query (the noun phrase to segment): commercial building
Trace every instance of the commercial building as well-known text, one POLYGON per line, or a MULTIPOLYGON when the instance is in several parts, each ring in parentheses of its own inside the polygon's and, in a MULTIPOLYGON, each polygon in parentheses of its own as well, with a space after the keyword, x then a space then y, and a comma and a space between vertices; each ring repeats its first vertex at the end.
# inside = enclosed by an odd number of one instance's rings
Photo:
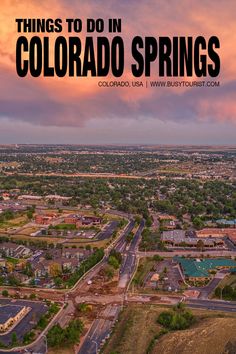
POLYGON ((35 218, 35 223, 41 225, 49 225, 51 223, 52 219, 53 218, 48 216, 42 215, 36 215, 35 218))
POLYGON ((8 330, 24 317, 30 310, 30 308, 25 306, 15 305, 2 305, 4 306, 0 306, 0 332, 5 332, 8 330))
POLYGON ((230 220, 223 219, 219 219, 215 221, 217 222, 216 223, 219 225, 231 227, 236 228, 236 219, 230 220))
POLYGON ((97 225, 101 224, 102 220, 100 217, 92 216, 83 216, 82 219, 82 225, 97 225))
POLYGON ((199 280, 202 281, 209 280, 212 276, 211 272, 221 269, 228 269, 234 271, 236 270, 236 261, 231 259, 221 258, 217 258, 195 259, 185 258, 179 257, 175 257, 174 260, 179 263, 181 269, 184 275, 188 280, 193 281, 199 280))
POLYGON ((196 237, 189 237, 187 232, 183 230, 174 230, 170 231, 163 231, 161 238, 162 242, 167 246, 175 248, 182 247, 187 248, 185 247, 191 248, 202 247, 207 248, 224 247, 224 242, 222 239, 206 237, 207 238, 202 238, 201 241, 202 245, 198 244, 200 240, 196 237))
POLYGON ((205 238, 207 237, 220 238, 234 236, 236 236, 236 229, 232 228, 206 228, 196 232, 197 237, 205 238))
POLYGON ((69 224, 78 224, 76 223, 80 220, 80 216, 76 214, 70 214, 72 215, 67 215, 64 220, 64 223, 69 224))

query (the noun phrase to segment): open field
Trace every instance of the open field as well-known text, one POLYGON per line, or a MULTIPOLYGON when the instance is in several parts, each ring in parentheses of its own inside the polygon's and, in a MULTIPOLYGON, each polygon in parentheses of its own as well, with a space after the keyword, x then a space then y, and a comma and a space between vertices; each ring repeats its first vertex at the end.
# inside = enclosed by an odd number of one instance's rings
MULTIPOLYGON (((236 349, 236 343, 231 345, 235 340, 236 322, 236 316, 222 313, 199 310, 192 310, 193 314, 195 315, 197 320, 195 324, 188 330, 171 332, 164 335, 158 339, 151 353, 154 354, 187 354, 191 353, 196 354, 221 354, 226 353, 225 348, 233 345, 234 350, 236 349)), ((103 353, 108 354, 114 353, 119 354, 145 354, 151 341, 160 330, 163 327, 156 322, 158 316, 165 308, 153 305, 130 305, 124 309, 119 321, 115 328, 110 340, 104 348, 103 353)), ((228 351, 228 353, 233 354, 235 351, 228 351)))
POLYGON ((25 225, 28 221, 27 217, 26 215, 22 215, 14 218, 0 223, 0 231, 4 230, 5 232, 5 229, 10 228, 19 227, 25 225))
POLYGON ((114 333, 111 338, 107 345, 104 349, 104 354, 109 354, 113 352, 118 354, 144 354, 151 340, 155 334, 161 329, 160 325, 156 323, 156 319, 161 309, 156 306, 140 306, 135 305, 126 307, 120 317, 120 320, 115 328, 114 333))
POLYGON ((223 278, 220 282, 218 286, 222 288, 226 286, 226 285, 230 285, 231 286, 236 287, 236 274, 231 274, 227 275, 224 279, 223 278))
POLYGON ((190 354, 188 353, 197 354, 232 354, 236 353, 236 339, 235 335, 236 331, 236 318, 221 318, 210 318, 203 320, 197 325, 190 329, 167 334, 160 339, 151 354, 190 354))
POLYGON ((78 237, 77 238, 69 239, 57 237, 58 238, 52 237, 34 237, 27 235, 20 233, 22 234, 18 234, 12 235, 10 237, 11 241, 17 240, 30 241, 40 241, 40 242, 44 241, 48 243, 53 243, 57 244, 58 243, 62 243, 68 246, 77 245, 77 247, 84 247, 88 245, 92 247, 104 248, 109 242, 109 240, 104 240, 98 241, 94 240, 82 239, 78 237))

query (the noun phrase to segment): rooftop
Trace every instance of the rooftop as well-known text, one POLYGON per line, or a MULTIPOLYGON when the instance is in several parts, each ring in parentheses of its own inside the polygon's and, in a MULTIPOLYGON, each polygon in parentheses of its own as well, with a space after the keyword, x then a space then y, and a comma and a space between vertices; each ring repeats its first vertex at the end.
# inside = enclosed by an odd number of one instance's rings
POLYGON ((4 324, 11 318, 16 316, 24 307, 25 306, 15 305, 2 305, 4 306, 0 306, 0 324, 4 324))
POLYGON ((175 260, 179 263, 180 263, 183 270, 185 276, 190 277, 208 277, 209 275, 209 271, 215 269, 219 267, 232 267, 233 270, 236 269, 236 261, 231 259, 222 258, 218 258, 212 259, 213 258, 203 259, 190 259, 179 257, 175 257, 175 260))

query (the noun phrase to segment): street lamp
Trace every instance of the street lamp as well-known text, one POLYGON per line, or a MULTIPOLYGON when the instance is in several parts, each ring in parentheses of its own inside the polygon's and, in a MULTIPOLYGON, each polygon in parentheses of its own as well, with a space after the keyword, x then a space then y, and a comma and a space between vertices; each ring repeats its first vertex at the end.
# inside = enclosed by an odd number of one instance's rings
POLYGON ((96 350, 96 354, 98 353, 98 345, 96 341, 92 340, 92 343, 95 343, 96 350))

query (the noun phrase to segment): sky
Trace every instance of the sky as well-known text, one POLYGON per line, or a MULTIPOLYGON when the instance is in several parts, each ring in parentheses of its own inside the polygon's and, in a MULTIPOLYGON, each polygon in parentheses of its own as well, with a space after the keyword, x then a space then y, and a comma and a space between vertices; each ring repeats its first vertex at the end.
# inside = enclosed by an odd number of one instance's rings
MULTIPOLYGON (((236 24, 235 20, 236 6, 235 0, 206 0, 202 1, 192 0, 143 0, 139 1, 91 0, 84 1, 76 0, 40 0, 1 0, 0 7, 0 144, 15 143, 37 143, 120 144, 235 144, 236 130, 236 45, 236 24), (84 21, 88 18, 103 18, 105 22, 109 18, 122 18, 122 36, 125 42, 126 68, 121 80, 132 80, 129 68, 132 59, 128 56, 131 40, 135 35, 146 36, 194 36, 202 35, 208 38, 213 35, 219 36, 221 47, 219 51, 221 61, 221 71, 216 80, 220 82, 220 87, 202 88, 98 88, 98 78, 57 78, 31 77, 19 78, 16 73, 15 60, 15 48, 18 35, 14 18, 49 18, 80 18, 84 21)), ((158 80, 158 76, 153 72, 151 79, 158 80)), ((83 32, 77 35, 82 38, 87 34, 83 32)), ((51 40, 55 39, 55 34, 50 34, 51 40)), ((62 35, 69 36, 65 30, 62 35)), ((187 80, 197 80, 193 77, 187 80)), ((110 76, 108 80, 115 79, 110 76)))

